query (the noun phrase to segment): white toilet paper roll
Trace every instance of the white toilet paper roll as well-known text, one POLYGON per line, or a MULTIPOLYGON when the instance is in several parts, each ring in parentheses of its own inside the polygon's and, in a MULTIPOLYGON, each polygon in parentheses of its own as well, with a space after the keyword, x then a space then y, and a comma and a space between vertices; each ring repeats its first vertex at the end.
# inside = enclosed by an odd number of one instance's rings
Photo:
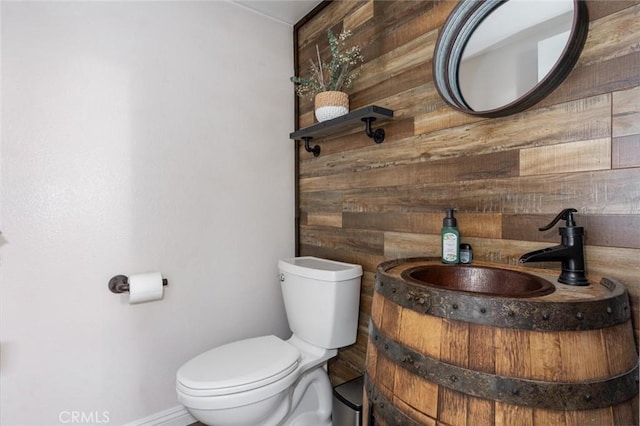
POLYGON ((154 272, 150 273, 131 275, 128 279, 130 296, 129 301, 130 304, 135 304, 150 301, 162 299, 163 295, 163 286, 162 277, 160 272, 154 272))

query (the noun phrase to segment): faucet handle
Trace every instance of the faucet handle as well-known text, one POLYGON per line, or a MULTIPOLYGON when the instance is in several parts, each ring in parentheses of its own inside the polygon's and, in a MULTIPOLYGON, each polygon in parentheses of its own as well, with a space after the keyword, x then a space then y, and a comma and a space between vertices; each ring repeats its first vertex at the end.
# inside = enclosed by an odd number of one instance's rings
POLYGON ((546 231, 550 229, 561 219, 566 220, 566 227, 573 227, 576 225, 572 214, 577 212, 577 210, 573 208, 569 208, 563 210, 547 225, 543 227, 539 228, 539 231, 546 231))

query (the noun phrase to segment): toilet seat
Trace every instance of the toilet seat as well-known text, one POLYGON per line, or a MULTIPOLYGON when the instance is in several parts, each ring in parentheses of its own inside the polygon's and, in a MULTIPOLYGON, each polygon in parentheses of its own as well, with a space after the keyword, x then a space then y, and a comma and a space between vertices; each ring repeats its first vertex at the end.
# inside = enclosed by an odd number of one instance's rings
POLYGON ((275 336, 271 335, 237 341, 210 350, 190 360, 179 369, 177 375, 177 388, 186 395, 204 397, 226 395, 247 391, 265 386, 280 380, 292 373, 300 363, 301 355, 297 348, 275 336))

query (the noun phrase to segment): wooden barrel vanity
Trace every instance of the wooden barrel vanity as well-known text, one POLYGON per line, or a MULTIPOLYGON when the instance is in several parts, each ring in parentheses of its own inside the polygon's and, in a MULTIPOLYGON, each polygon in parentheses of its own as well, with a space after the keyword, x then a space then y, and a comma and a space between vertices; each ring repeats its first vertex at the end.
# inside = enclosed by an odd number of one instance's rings
POLYGON ((626 287, 610 278, 590 277, 590 286, 578 287, 556 283, 557 276, 546 270, 476 262, 472 265, 443 265, 435 258, 415 258, 387 261, 378 266, 371 316, 365 376, 365 408, 370 414, 364 424, 387 425, 542 425, 638 425, 638 357, 632 329, 630 309, 626 287), (490 287, 477 289, 457 286, 462 281, 472 281, 477 274, 483 283, 490 282, 490 287), (441 287, 436 280, 447 284, 441 287))

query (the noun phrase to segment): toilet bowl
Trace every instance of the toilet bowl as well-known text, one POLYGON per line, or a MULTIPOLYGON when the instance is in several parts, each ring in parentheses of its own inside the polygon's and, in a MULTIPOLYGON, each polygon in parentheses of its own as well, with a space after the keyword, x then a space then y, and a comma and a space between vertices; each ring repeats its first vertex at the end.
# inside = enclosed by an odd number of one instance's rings
POLYGON ((179 402, 199 421, 208 425, 233 426, 268 426, 272 425, 303 426, 331 425, 332 392, 326 366, 327 361, 337 354, 337 348, 355 343, 362 270, 360 266, 311 257, 284 259, 279 262, 280 278, 287 316, 293 335, 286 341, 272 335, 242 340, 219 346, 195 357, 182 366, 177 372, 176 389, 179 402))

